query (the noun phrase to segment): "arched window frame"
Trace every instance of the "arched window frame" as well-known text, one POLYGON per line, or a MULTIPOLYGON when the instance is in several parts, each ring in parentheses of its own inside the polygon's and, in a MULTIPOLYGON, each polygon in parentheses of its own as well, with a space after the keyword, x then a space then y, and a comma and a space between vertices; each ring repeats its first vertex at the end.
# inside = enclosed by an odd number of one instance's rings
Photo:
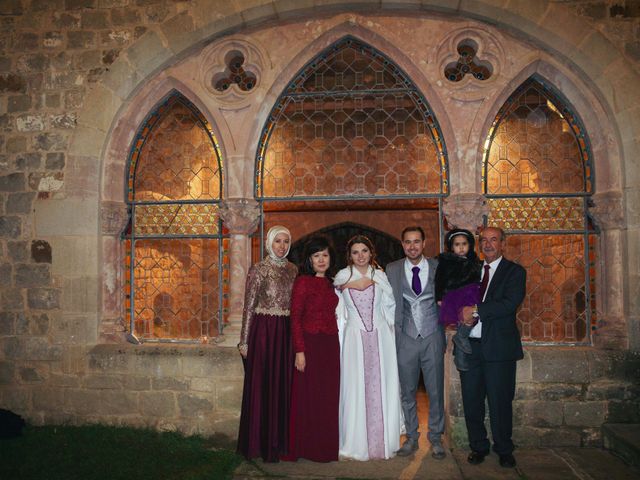
MULTIPOLYGON (((254 195, 260 206, 260 234, 262 238, 264 225, 263 201, 338 201, 342 200, 361 201, 384 199, 418 199, 437 198, 440 233, 443 229, 442 200, 449 195, 449 179, 447 150, 441 128, 432 109, 424 96, 405 72, 383 53, 363 41, 347 34, 307 62, 298 72, 280 95, 271 110, 259 139, 255 162, 254 195), (349 95, 381 92, 396 93, 400 92, 408 94, 421 112, 436 151, 439 173, 439 191, 435 192, 419 191, 413 194, 391 194, 385 195, 365 194, 314 196, 297 195, 290 197, 276 197, 265 195, 263 187, 266 156, 269 142, 281 114, 291 100, 297 97, 316 97, 326 95, 349 95), (317 71, 318 65, 339 52, 346 45, 353 45, 391 70, 393 75, 402 85, 398 88, 386 90, 346 89, 317 92, 295 92, 299 87, 317 71)), ((259 247, 262 256, 262 243, 259 247)))
MULTIPOLYGON (((172 90, 154 107, 141 123, 132 143, 127 160, 125 189, 124 194, 128 212, 127 226, 121 236, 125 244, 125 316, 128 321, 128 331, 127 338, 133 343, 152 342, 191 343, 201 343, 210 341, 206 336, 191 339, 179 338, 141 338, 135 328, 136 315, 135 310, 135 240, 172 239, 218 239, 218 335, 222 334, 228 309, 228 297, 226 290, 229 282, 228 247, 228 235, 224 229, 222 220, 217 211, 223 196, 224 174, 221 150, 212 127, 198 108, 177 90, 172 90), (194 199, 162 201, 144 200, 136 200, 135 179, 140 157, 149 136, 167 111, 178 102, 190 111, 197 120, 197 124, 205 131, 212 145, 218 170, 218 196, 214 199, 198 200, 194 199), (217 219, 213 222, 215 233, 137 233, 136 222, 136 209, 163 205, 188 206, 212 206, 217 219)), ((206 207, 204 213, 212 213, 206 207)))
MULTIPOLYGON (((530 223, 525 228, 509 221, 497 224, 510 236, 523 235, 582 235, 584 243, 585 275, 584 283, 587 294, 585 301, 586 333, 584 341, 567 341, 525 340, 525 343, 540 345, 589 345, 593 343, 592 333, 595 329, 596 323, 595 290, 595 260, 598 229, 589 215, 588 207, 590 206, 595 180, 592 151, 586 130, 580 118, 572 109, 568 100, 564 95, 539 76, 534 75, 521 84, 508 98, 497 113, 486 138, 483 150, 482 177, 483 192, 492 213, 492 207, 502 201, 521 201, 523 206, 522 211, 526 211, 531 202, 544 201, 552 201, 565 202, 569 208, 572 202, 575 207, 580 206, 581 226, 574 225, 570 228, 545 229, 537 228, 530 223), (578 146, 582 162, 583 191, 563 192, 527 193, 518 192, 512 193, 490 193, 488 188, 489 180, 489 157, 492 145, 501 123, 513 110, 522 93, 533 85, 540 89, 557 108, 558 112, 568 123, 578 146)), ((496 225, 491 213, 484 217, 484 225, 496 225)))

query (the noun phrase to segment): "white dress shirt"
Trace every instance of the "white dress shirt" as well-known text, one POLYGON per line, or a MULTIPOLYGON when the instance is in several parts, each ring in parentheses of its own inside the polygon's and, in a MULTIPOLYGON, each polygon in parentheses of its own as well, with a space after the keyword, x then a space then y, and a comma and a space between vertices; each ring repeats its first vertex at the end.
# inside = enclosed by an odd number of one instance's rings
MULTIPOLYGON (((488 264, 484 261, 481 273, 481 281, 484 276, 484 266, 489 264, 489 278, 486 290, 485 289, 484 295, 481 301, 483 301, 486 296, 493 277, 498 266, 502 258, 502 256, 488 264)), ((478 318, 478 321, 471 331, 469 335, 470 338, 481 338, 482 330, 482 323, 481 318, 478 318)))

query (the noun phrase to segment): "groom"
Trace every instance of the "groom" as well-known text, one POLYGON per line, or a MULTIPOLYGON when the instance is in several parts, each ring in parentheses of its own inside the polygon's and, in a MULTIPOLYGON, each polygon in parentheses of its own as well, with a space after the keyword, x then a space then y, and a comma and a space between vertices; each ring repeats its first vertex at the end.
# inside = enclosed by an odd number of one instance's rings
POLYGON ((400 456, 407 456, 418 450, 418 421, 416 403, 416 394, 421 370, 429 399, 429 430, 428 437, 432 447, 432 456, 437 459, 443 459, 446 455, 441 439, 444 429, 444 358, 446 339, 443 327, 438 321, 438 308, 435 301, 434 281, 437 261, 433 259, 426 259, 423 255, 425 236, 423 229, 418 226, 409 226, 402 231, 402 244, 406 258, 387 264, 387 277, 393 289, 396 304, 395 317, 396 344, 401 392, 401 397, 407 436, 403 445, 396 453, 400 456))

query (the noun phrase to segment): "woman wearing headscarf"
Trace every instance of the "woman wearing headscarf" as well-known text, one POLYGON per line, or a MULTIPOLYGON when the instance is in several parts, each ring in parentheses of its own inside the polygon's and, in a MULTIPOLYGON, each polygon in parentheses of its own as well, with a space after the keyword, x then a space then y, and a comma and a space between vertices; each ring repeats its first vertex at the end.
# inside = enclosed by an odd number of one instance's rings
POLYGON ((290 394, 294 359, 291 344, 290 321, 290 302, 293 283, 297 274, 297 268, 286 259, 291 243, 290 231, 282 226, 274 226, 267 233, 265 244, 268 255, 260 262, 251 267, 247 277, 241 339, 238 348, 243 358, 245 373, 243 396, 237 451, 248 459, 260 456, 266 462, 276 462, 288 449, 290 394))
POLYGON ((357 460, 386 459, 393 457, 399 446, 402 417, 394 325, 395 319, 395 303, 392 288, 385 274, 376 264, 373 244, 366 236, 358 235, 348 241, 348 266, 336 274, 334 283, 341 291, 342 300, 338 308, 338 321, 340 332, 341 354, 341 375, 339 412, 340 456, 357 460))

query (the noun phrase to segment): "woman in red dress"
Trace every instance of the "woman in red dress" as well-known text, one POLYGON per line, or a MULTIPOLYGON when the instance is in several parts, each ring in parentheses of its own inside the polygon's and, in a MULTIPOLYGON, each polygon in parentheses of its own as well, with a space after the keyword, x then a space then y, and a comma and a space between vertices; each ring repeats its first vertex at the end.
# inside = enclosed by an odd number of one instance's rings
POLYGON ((285 259, 290 247, 291 237, 289 230, 282 226, 274 226, 268 231, 265 244, 268 255, 260 262, 252 266, 247 276, 241 340, 238 346, 245 368, 244 388, 237 451, 248 459, 261 456, 265 462, 277 462, 287 451, 288 443, 291 384, 293 369, 289 312, 292 286, 297 274, 297 268, 285 259))
POLYGON ((291 316, 293 347, 295 352, 295 366, 292 389, 290 425, 290 446, 287 461, 303 458, 319 462, 338 461, 339 434, 338 425, 340 375, 338 331, 336 317, 336 308, 339 300, 332 283, 335 266, 335 253, 325 237, 314 237, 305 244, 304 262, 294 283, 291 304, 291 316))

